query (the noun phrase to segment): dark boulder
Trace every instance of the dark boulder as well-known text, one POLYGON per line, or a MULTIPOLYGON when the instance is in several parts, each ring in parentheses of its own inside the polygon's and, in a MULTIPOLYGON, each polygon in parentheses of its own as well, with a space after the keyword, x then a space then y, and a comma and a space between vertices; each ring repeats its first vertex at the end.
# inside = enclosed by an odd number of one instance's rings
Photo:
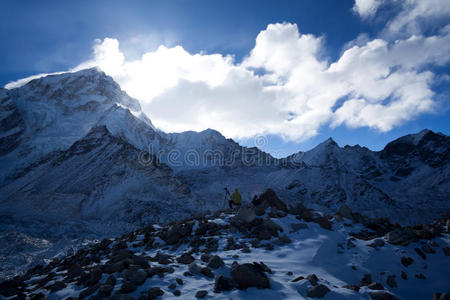
POLYGON ((369 294, 372 300, 400 300, 400 299, 393 295, 385 291, 382 291, 378 292, 372 292, 369 294))
POLYGON ((218 275, 215 279, 214 287, 214 291, 217 292, 224 291, 228 291, 233 289, 236 287, 236 283, 230 278, 226 277, 222 275, 218 275))
POLYGON ((145 293, 144 294, 144 299, 146 300, 150 300, 155 299, 159 297, 164 295, 164 291, 162 290, 158 287, 152 287, 145 293))
POLYGON ((177 262, 180 263, 184 264, 188 264, 192 263, 195 259, 193 256, 187 253, 183 253, 180 257, 177 258, 177 262))
POLYGON ((328 287, 322 284, 318 285, 316 285, 309 288, 307 294, 308 297, 313 298, 323 298, 330 290, 328 287))
POLYGON ((280 200, 276 194, 273 189, 269 189, 259 196, 259 197, 252 201, 252 203, 255 207, 258 212, 259 213, 263 213, 258 215, 261 215, 264 213, 265 208, 269 206, 276 209, 281 211, 288 212, 287 206, 284 202, 280 200), (260 208, 264 207, 264 210, 260 208))
POLYGON ((66 287, 66 284, 64 282, 60 281, 56 281, 54 284, 49 287, 49 288, 51 292, 55 292, 60 290, 66 287))
POLYGON ((119 291, 121 293, 127 294, 132 292, 136 290, 136 285, 135 285, 129 281, 124 281, 119 291))
POLYGON ((416 234, 415 233, 411 228, 407 227, 403 228, 400 228, 389 232, 386 236, 387 242, 391 243, 390 244, 407 246, 408 244, 417 240, 416 234))
POLYGON ((312 221, 320 225, 320 227, 321 227, 328 230, 332 230, 332 225, 328 218, 324 217, 315 217, 317 218, 313 218, 312 221))
POLYGON ((318 278, 315 274, 311 274, 307 276, 306 279, 307 280, 314 286, 317 285, 319 279, 318 278))
POLYGON ((196 292, 195 297, 200 299, 205 297, 208 293, 206 290, 200 290, 196 292))
POLYGON ((256 263, 250 264, 252 263, 246 263, 241 265, 237 264, 231 267, 230 273, 232 278, 236 283, 239 289, 245 289, 249 287, 266 288, 270 288, 269 280, 267 276, 264 272, 263 267, 256 263))
POLYGON ((401 263, 406 267, 407 267, 413 263, 415 261, 410 257, 402 257, 401 259, 401 263))
POLYGON ((374 282, 370 283, 367 287, 372 290, 384 290, 384 288, 382 284, 377 282, 374 282))
POLYGON ((207 262, 207 267, 214 269, 218 269, 220 267, 224 266, 224 263, 222 259, 217 255, 214 255, 210 257, 208 263, 207 262))

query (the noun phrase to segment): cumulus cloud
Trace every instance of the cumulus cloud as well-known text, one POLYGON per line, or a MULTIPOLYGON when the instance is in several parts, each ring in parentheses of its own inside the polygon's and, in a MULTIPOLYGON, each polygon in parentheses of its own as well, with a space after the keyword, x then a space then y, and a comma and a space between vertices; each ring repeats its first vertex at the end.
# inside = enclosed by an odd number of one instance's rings
POLYGON ((382 3, 382 0, 355 0, 355 3, 353 7, 353 10, 357 13, 363 18, 366 18, 374 15, 376 12, 378 8, 382 3))
POLYGON ((409 0, 405 1, 401 1, 401 11, 391 20, 390 20, 387 26, 387 32, 391 35, 396 36, 400 34, 406 35, 411 34, 422 34, 423 30, 435 26, 438 21, 448 22, 450 19, 450 1, 442 0, 409 0))
MULTIPOLYGON (((381 36, 372 40, 366 37, 351 44, 335 62, 324 57, 326 42, 323 37, 302 33, 294 23, 278 23, 269 25, 257 35, 254 47, 241 62, 236 62, 231 55, 200 53, 190 53, 181 46, 169 47, 161 46, 154 51, 144 53, 140 59, 128 61, 121 51, 117 40, 108 38, 95 41, 93 59, 77 66, 74 70, 96 65, 110 75, 132 96, 140 100, 144 111, 157 127, 167 132, 213 128, 232 138, 244 138, 262 134, 276 134, 288 140, 301 141, 316 135, 322 126, 334 127, 344 125, 352 128, 367 127, 386 132, 419 115, 436 109, 432 87, 435 77, 431 67, 447 65, 450 60, 450 25, 431 36, 416 32, 403 37, 390 38, 381 36)), ((416 1, 409 0, 402 11, 387 25, 402 28, 401 18, 414 19, 415 11, 426 9, 416 1)), ((354 9, 363 17, 375 14, 382 1, 356 1, 354 9)), ((8 84, 7 89, 23 84, 23 81, 8 84)), ((446 4, 440 1, 441 6, 445 8, 446 4)))
POLYGON ((388 38, 402 36, 403 38, 412 35, 418 35, 422 34, 424 30, 448 23, 450 19, 450 1, 442 0, 360 0, 356 0, 352 10, 357 13, 360 17, 367 20, 376 15, 382 6, 390 6, 390 10, 395 11, 394 15, 387 23, 384 29, 384 35, 388 38))

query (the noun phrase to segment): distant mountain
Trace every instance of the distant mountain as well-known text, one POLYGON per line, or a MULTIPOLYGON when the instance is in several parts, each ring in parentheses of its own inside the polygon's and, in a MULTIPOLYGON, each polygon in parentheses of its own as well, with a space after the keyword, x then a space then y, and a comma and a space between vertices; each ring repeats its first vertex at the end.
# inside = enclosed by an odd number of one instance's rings
MULTIPOLYGON (((301 152, 279 160, 256 148, 246 148, 210 129, 201 132, 165 133, 157 129, 142 111, 138 101, 128 96, 112 78, 95 68, 72 73, 53 75, 34 80, 23 86, 12 90, 0 89, 0 215, 8 216, 8 224, 0 224, 0 228, 10 229, 9 223, 20 224, 21 234, 32 234, 32 238, 41 238, 52 222, 64 231, 70 228, 61 224, 79 224, 71 233, 80 238, 87 236, 99 237, 123 232, 153 221, 166 222, 208 210, 214 210, 225 207, 223 187, 239 187, 245 201, 249 201, 256 195, 271 187, 289 204, 300 202, 323 211, 333 211, 345 203, 352 209, 370 216, 387 216, 396 221, 408 223, 431 219, 450 207, 449 157, 450 145, 448 136, 427 130, 395 140, 378 153, 361 146, 340 147, 330 138, 309 151, 301 152)), ((45 238, 51 244, 53 238, 62 232, 58 232, 45 238)))

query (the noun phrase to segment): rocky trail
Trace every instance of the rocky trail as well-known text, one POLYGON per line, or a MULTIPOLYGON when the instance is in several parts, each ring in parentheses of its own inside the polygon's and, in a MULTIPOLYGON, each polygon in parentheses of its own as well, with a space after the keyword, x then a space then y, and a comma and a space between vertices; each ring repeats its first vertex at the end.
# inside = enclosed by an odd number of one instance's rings
POLYGON ((433 299, 448 299, 450 287, 450 214, 445 214, 433 223, 414 226, 403 226, 392 224, 386 219, 371 219, 351 211, 345 204, 333 215, 325 215, 300 205, 288 206, 271 190, 266 190, 255 202, 256 206, 250 205, 241 207, 238 211, 219 211, 168 224, 164 226, 153 224, 116 238, 106 239, 80 249, 73 255, 55 258, 45 265, 35 266, 24 274, 0 283, 0 298, 11 299, 166 299, 174 298, 191 299, 199 298, 238 299, 305 299, 312 298, 335 299, 433 299))

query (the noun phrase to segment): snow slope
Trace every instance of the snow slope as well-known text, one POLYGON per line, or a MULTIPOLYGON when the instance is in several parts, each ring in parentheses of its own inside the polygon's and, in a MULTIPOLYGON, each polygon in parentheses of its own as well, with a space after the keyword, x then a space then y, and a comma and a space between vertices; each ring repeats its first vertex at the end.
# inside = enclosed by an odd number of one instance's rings
MULTIPOLYGON (((378 238, 379 246, 370 246, 376 239, 362 240, 351 237, 352 232, 367 230, 363 225, 346 219, 339 221, 335 219, 331 220, 332 230, 325 229, 314 222, 305 221, 292 214, 277 217, 261 216, 280 227, 282 231, 280 235, 289 238, 287 242, 280 244, 280 239, 276 237, 260 241, 258 246, 252 246, 256 237, 233 229, 234 214, 229 212, 210 215, 177 223, 179 224, 194 224, 184 243, 170 244, 159 238, 170 226, 154 225, 150 230, 148 227, 115 239, 108 239, 107 248, 98 244, 84 250, 84 256, 88 257, 84 270, 102 269, 109 259, 113 259, 115 249, 121 243, 135 254, 147 261, 149 265, 141 268, 150 275, 138 283, 136 290, 127 292, 121 291, 128 270, 111 273, 117 279, 110 294, 124 293, 137 299, 151 288, 159 288, 164 292, 160 299, 177 299, 173 291, 178 290, 184 299, 194 299, 197 292, 201 290, 208 292, 207 298, 224 299, 311 299, 307 295, 312 283, 304 278, 314 273, 318 279, 318 284, 324 285, 330 290, 322 299, 372 299, 370 294, 387 292, 399 299, 431 299, 434 292, 447 292, 450 282, 450 261, 443 248, 450 246, 450 235, 446 233, 428 240, 419 240, 404 246, 390 244, 387 237, 378 238), (230 277, 230 270, 235 262, 239 264, 258 262, 262 262, 272 270, 267 274, 271 288, 265 289, 251 288, 214 292, 215 278, 220 275, 230 277), (193 255, 194 263, 204 268, 209 264, 201 259, 203 254, 218 255, 225 264, 217 269, 210 268, 212 276, 192 273, 191 267, 175 261, 183 254, 193 255), (217 248, 204 244, 199 247, 195 246, 193 241, 200 239, 217 241, 217 248), (424 259, 414 250, 426 246, 433 252, 426 254, 424 259), (160 267, 168 269, 161 276, 153 276, 152 270, 160 267), (373 290, 367 286, 372 282, 377 282, 384 290, 373 290), (401 263, 403 257, 413 258, 412 265, 406 266, 401 263), (359 284, 367 273, 371 275, 370 282, 363 284, 359 284), (167 256, 167 262, 159 261, 157 256, 167 256), (359 291, 352 290, 344 286, 359 286, 359 291), (293 224, 302 224, 301 229, 293 230, 293 224), (237 247, 227 247, 231 238, 237 247), (98 262, 88 261, 95 256, 100 256, 98 262), (200 233, 199 227, 208 229, 200 233)), ((70 296, 76 297, 90 289, 77 280, 68 278, 66 268, 70 267, 64 261, 77 261, 77 254, 57 259, 54 264, 44 268, 44 272, 29 272, 25 279, 33 294, 42 293, 50 299, 64 299, 70 296), (51 292, 51 286, 59 281, 64 281, 67 285, 51 292), (52 272, 56 272, 49 279, 43 280, 52 272)), ((103 273, 100 279, 100 284, 104 284, 110 275, 103 273)), ((130 264, 129 268, 136 272, 142 267, 130 264)), ((94 287, 91 295, 96 295, 98 286, 94 287)))

